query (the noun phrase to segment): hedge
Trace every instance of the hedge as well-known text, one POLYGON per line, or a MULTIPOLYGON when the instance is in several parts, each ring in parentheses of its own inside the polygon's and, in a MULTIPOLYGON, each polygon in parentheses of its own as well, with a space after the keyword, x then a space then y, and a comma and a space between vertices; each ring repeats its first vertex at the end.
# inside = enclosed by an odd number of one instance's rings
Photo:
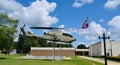
POLYGON ((120 57, 109 57, 111 56, 107 57, 107 59, 111 60, 120 61, 120 57))

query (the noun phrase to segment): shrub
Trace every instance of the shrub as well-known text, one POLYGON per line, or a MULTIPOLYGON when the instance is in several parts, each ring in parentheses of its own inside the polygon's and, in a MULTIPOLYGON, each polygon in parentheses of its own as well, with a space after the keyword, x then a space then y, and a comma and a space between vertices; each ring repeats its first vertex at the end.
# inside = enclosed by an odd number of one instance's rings
POLYGON ((120 61, 120 57, 109 57, 111 56, 107 57, 107 59, 111 60, 120 61))

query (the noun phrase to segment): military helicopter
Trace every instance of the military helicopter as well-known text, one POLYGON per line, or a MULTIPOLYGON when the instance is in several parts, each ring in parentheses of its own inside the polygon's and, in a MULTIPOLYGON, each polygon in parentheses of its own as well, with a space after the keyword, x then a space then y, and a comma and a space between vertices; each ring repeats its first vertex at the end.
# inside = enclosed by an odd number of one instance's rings
POLYGON ((76 40, 72 35, 67 33, 63 33, 63 32, 59 30, 61 29, 65 29, 63 28, 49 27, 31 27, 29 28, 36 29, 49 29, 53 31, 49 32, 44 32, 44 34, 40 36, 33 34, 32 33, 28 31, 27 32, 24 30, 25 24, 22 28, 21 26, 20 28, 23 34, 29 37, 33 37, 47 40, 56 42, 60 42, 71 43, 76 40))

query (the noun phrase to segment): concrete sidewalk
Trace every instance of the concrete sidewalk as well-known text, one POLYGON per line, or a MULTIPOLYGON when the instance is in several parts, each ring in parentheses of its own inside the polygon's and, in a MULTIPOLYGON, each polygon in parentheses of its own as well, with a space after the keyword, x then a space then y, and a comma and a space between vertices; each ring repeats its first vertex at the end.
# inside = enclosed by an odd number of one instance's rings
MULTIPOLYGON (((88 57, 84 56, 79 56, 82 58, 88 59, 94 61, 102 63, 104 63, 104 58, 103 60, 101 59, 88 57)), ((120 65, 120 63, 119 62, 115 62, 113 61, 107 60, 108 65, 120 65)))

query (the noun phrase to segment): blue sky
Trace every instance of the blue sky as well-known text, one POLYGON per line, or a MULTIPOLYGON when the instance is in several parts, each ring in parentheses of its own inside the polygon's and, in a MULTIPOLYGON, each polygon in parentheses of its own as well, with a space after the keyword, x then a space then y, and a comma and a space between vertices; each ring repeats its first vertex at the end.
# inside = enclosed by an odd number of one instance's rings
MULTIPOLYGON (((111 33, 111 39, 118 40, 120 40, 120 30, 119 32, 120 26, 119 28, 120 22, 120 0, 0 0, 0 12, 4 12, 8 14, 11 18, 19 19, 19 26, 21 26, 24 24, 26 24, 28 26, 48 26, 57 27, 74 28, 78 28, 75 30, 64 30, 62 31, 67 32, 73 35, 73 36, 78 40, 72 43, 75 46, 82 43, 88 45, 92 44, 91 43, 99 41, 97 37, 98 34, 101 34, 103 29, 111 33), (87 29, 83 30, 81 30, 81 28, 87 16, 89 16, 88 23, 89 23, 89 27, 87 29)), ((40 31, 32 30, 27 27, 26 26, 26 30, 32 31, 33 33, 38 34, 42 32, 40 31)), ((18 29, 19 31, 19 28, 18 29)))

